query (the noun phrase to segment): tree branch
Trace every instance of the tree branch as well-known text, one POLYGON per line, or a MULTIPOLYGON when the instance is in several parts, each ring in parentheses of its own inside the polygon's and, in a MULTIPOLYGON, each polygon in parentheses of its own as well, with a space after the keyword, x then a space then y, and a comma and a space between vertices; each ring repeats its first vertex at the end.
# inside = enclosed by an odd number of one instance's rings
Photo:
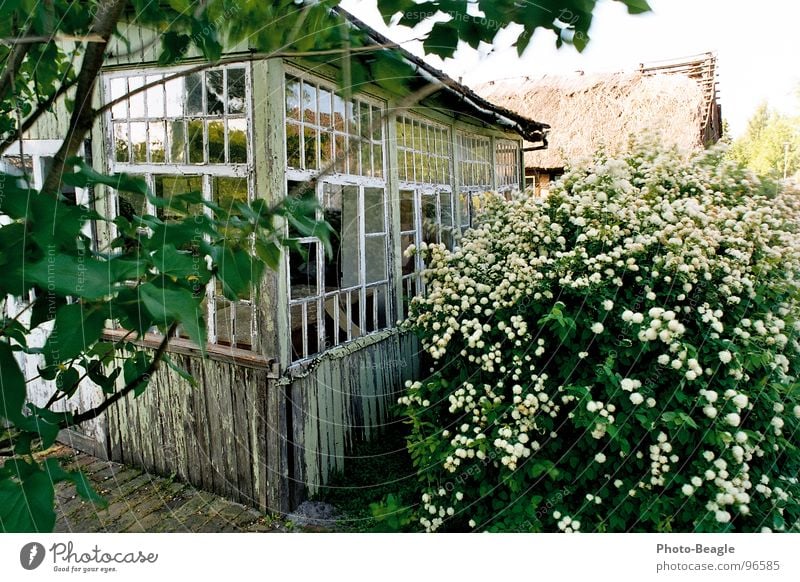
POLYGON ((54 157, 52 166, 44 181, 42 191, 54 193, 59 191, 66 160, 76 154, 85 136, 92 128, 94 120, 94 113, 91 106, 94 90, 104 59, 105 50, 121 16, 127 0, 109 0, 100 5, 89 33, 98 35, 103 41, 88 43, 84 55, 82 66, 77 78, 75 101, 74 107, 70 121, 68 133, 59 150, 54 157))
POLYGON ((132 380, 123 388, 109 397, 96 407, 74 416, 68 421, 64 421, 59 424, 59 428, 63 429, 80 424, 97 417, 107 409, 118 401, 125 397, 143 382, 148 380, 158 369, 169 344, 171 338, 177 327, 177 323, 173 323, 168 329, 154 355, 153 360, 146 370, 132 380))
MULTIPOLYGON (((5 64, 5 68, 0 79, 0 100, 5 99, 6 95, 14 83, 16 74, 18 70, 28 53, 31 45, 27 44, 17 44, 11 51, 5 64)), ((27 30, 30 31, 30 25, 27 30)))

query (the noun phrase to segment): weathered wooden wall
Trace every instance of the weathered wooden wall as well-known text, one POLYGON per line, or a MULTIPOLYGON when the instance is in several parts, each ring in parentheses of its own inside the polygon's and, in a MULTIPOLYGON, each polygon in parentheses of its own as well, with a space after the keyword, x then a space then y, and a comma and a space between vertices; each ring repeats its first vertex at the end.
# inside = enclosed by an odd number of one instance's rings
POLYGON ((386 424, 392 421, 391 410, 404 386, 405 381, 418 375, 417 340, 410 335, 390 331, 363 338, 370 341, 368 346, 357 342, 327 352, 304 370, 298 370, 295 377, 286 377, 290 410, 291 465, 290 469, 293 477, 292 500, 296 502, 306 495, 313 495, 335 472, 347 470, 347 455, 354 441, 378 438, 386 424))
POLYGON ((193 387, 165 365, 153 376, 148 387, 139 398, 127 398, 109 413, 109 442, 112 459, 142 467, 162 475, 172 475, 199 487, 269 512, 288 511, 286 488, 287 479, 284 404, 279 390, 272 390, 268 380, 268 370, 191 356, 173 355, 173 360, 196 379, 198 386, 193 387))

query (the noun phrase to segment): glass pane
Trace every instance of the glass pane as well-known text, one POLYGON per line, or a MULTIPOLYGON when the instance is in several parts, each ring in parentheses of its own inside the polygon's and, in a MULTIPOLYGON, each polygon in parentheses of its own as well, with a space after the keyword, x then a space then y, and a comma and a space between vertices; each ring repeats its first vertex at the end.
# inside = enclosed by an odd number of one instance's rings
POLYGON ((185 101, 184 86, 184 78, 170 80, 165 84, 166 106, 166 115, 169 117, 180 117, 184 115, 184 105, 185 101))
POLYGON ((168 133, 170 152, 170 161, 174 163, 185 163, 186 157, 186 128, 183 120, 168 122, 168 133))
POLYGON ((373 176, 371 156, 371 142, 368 140, 362 140, 360 144, 360 149, 361 171, 361 175, 366 176, 373 176))
POLYGON ((146 198, 143 194, 135 192, 129 192, 117 191, 117 215, 125 218, 131 222, 134 215, 142 216, 147 213, 147 207, 146 198))
POLYGON ((363 175, 360 166, 360 154, 359 156, 360 149, 358 137, 349 137, 348 140, 347 153, 348 151, 347 157, 348 173, 356 175, 363 175))
POLYGON ((185 78, 187 95, 186 100, 186 115, 202 115, 204 112, 203 106, 202 73, 193 73, 185 78))
POLYGON ((366 187, 364 190, 364 209, 365 233, 372 233, 385 232, 385 194, 383 188, 376 188, 366 187))
POLYGON ((147 124, 143 122, 135 122, 130 124, 130 133, 132 152, 132 161, 135 163, 146 163, 147 159, 146 153, 147 131, 147 124))
POLYGON ((225 163, 225 129, 223 121, 211 121, 207 122, 208 134, 208 159, 209 163, 225 163))
POLYGON ((406 147, 405 123, 403 118, 397 118, 396 125, 397 143, 399 147, 406 147))
MULTIPOLYGON (((149 118, 160 118, 164 116, 164 111, 165 105, 163 85, 157 85, 145 91, 147 106, 147 114, 149 118)), ((155 76, 146 76, 146 83, 148 84, 159 81, 163 78, 160 74, 155 76)))
POLYGON ((459 197, 460 207, 460 218, 462 227, 468 227, 470 224, 470 203, 469 199, 470 197, 468 193, 462 192, 459 197))
POLYGON ((287 160, 287 166, 294 168, 301 168, 300 157, 300 138, 299 136, 300 126, 292 123, 286 123, 286 138, 287 160))
POLYGON ((438 224, 436 208, 436 194, 422 194, 422 240, 427 243, 435 243, 439 242, 438 237, 438 224))
POLYGON ((360 136, 368 139, 370 135, 370 128, 371 120, 370 105, 366 103, 360 103, 359 106, 360 111, 359 116, 360 117, 359 122, 359 134, 360 136))
POLYGON ((165 154, 166 132, 165 124, 162 120, 158 122, 150 122, 148 125, 149 136, 150 160, 153 163, 165 163, 165 154))
POLYGON ((366 278, 366 284, 387 279, 387 258, 386 239, 385 235, 366 237, 365 242, 366 278))
POLYGON ((237 301, 234 306, 235 310, 234 319, 234 336, 235 346, 242 349, 246 349, 251 348, 253 343, 252 330, 253 306, 250 301, 237 301))
POLYGON ((333 158, 332 153, 332 145, 333 134, 327 131, 323 131, 320 136, 321 144, 321 168, 326 168, 331 162, 333 158))
POLYGON ((240 114, 245 112, 246 95, 245 72, 245 68, 227 68, 227 110, 229 114, 240 114))
POLYGON ((345 131, 345 102, 341 96, 334 94, 333 99, 333 126, 336 131, 345 131))
POLYGON ((188 123, 188 138, 189 160, 190 163, 204 163, 205 159, 204 153, 205 151, 203 140, 203 126, 204 124, 202 120, 190 120, 188 123))
POLYGON ((360 135, 359 128, 359 104, 351 100, 346 103, 347 128, 347 132, 352 135, 360 135))
POLYGON ((303 252, 295 251, 290 251, 289 258, 290 296, 291 299, 298 299, 320 295, 317 276, 318 268, 317 257, 318 247, 319 243, 313 242, 300 244, 303 252))
POLYGON ((303 341, 306 336, 303 320, 303 305, 295 305, 290 307, 290 322, 292 350, 292 360, 302 359, 307 352, 307 344, 303 341))
POLYGON ((230 163, 247 163, 247 152, 248 148, 247 135, 247 120, 243 118, 228 119, 228 137, 229 157, 228 159, 230 163))
POLYGON ((374 144, 373 147, 373 170, 372 175, 379 178, 383 176, 383 155, 382 144, 374 144))
MULTIPOLYGON (((145 117, 145 96, 143 92, 139 92, 129 98, 129 116, 132 118, 141 118, 145 117)), ((128 78, 129 90, 130 91, 140 88, 144 85, 144 78, 140 76, 128 78)))
POLYGON ((124 123, 115 123, 113 127, 114 135, 114 143, 115 161, 120 162, 129 162, 130 149, 128 139, 128 128, 127 123, 123 122, 124 123))
POLYGON ((215 303, 215 329, 217 337, 217 343, 227 345, 231 344, 233 332, 232 317, 232 305, 229 300, 221 296, 217 296, 215 303))
POLYGON ((315 86, 304 81, 302 85, 302 95, 303 121, 306 123, 317 124, 317 94, 315 86))
POLYGON ((441 226, 441 237, 442 241, 448 248, 452 250, 454 241, 453 238, 453 221, 452 198, 452 194, 448 192, 440 192, 440 204, 441 226))
POLYGON ((326 261, 325 276, 325 287, 329 290, 357 285, 360 281, 358 206, 358 188, 354 186, 346 186, 327 184, 323 185, 323 204, 324 216, 335 232, 332 237, 333 255, 330 261, 326 261))
POLYGON ((224 75, 222 70, 206 71, 206 95, 207 113, 210 115, 221 115, 224 111, 224 75))
POLYGON ((334 154, 334 172, 344 173, 345 169, 345 162, 346 148, 344 135, 335 134, 334 139, 335 143, 334 154))
MULTIPOLYGON (((155 195, 166 200, 171 200, 173 196, 193 192, 202 192, 202 178, 199 176, 155 176, 155 195)), ((196 215, 203 212, 203 204, 193 204, 186 213, 175 209, 165 208, 157 208, 157 216, 161 219, 166 221, 173 220, 180 220, 184 218, 188 215, 196 215)))
POLYGON ((229 212, 232 210, 235 203, 247 203, 248 199, 248 180, 244 177, 214 177, 212 181, 212 201, 229 212))
POLYGON ((330 91, 321 88, 318 90, 319 104, 319 124, 323 127, 329 128, 333 126, 332 107, 332 96, 330 91))
MULTIPOLYGON (((127 93, 127 83, 125 78, 115 78, 110 80, 110 94, 109 96, 112 101, 121 97, 127 93)), ((127 101, 123 101, 112 107, 111 111, 112 119, 126 118, 127 114, 127 101)))
POLYGON ((401 231, 410 231, 415 229, 414 192, 409 190, 400 190, 400 211, 401 231))
POLYGON ((372 107, 371 111, 372 113, 371 125, 372 139, 377 141, 382 139, 382 110, 378 107, 372 107))
POLYGON ((317 169, 317 133, 315 129, 308 127, 304 127, 304 153, 305 169, 312 170, 317 169))
POLYGON ((286 114, 287 118, 299 120, 299 98, 300 84, 299 80, 291 77, 287 77, 286 82, 286 114))

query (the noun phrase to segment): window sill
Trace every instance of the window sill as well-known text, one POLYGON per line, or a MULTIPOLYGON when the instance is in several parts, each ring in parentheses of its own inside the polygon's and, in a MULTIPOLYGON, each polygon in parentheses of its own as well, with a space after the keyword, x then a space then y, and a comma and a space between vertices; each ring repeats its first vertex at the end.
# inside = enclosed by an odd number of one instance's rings
MULTIPOLYGON (((210 344, 206 348, 206 356, 210 359, 227 363, 239 365, 251 368, 269 370, 269 377, 278 378, 278 363, 276 359, 265 357, 250 351, 239 348, 210 344)), ((197 357, 203 357, 200 348, 193 342, 184 338, 171 338, 167 352, 197 357)), ((135 345, 156 349, 162 341, 162 336, 155 334, 146 334, 143 338, 131 340, 135 345)), ((124 330, 106 329, 103 333, 103 339, 110 341, 120 341, 128 332, 124 330)))

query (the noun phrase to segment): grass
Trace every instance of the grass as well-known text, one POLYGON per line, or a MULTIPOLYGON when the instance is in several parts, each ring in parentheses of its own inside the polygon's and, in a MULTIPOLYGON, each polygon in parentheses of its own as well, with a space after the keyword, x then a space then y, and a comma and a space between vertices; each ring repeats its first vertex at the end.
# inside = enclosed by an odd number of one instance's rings
POLYGON ((320 489, 316 499, 335 505, 343 515, 337 524, 337 529, 341 531, 362 532, 381 530, 385 529, 374 517, 370 505, 383 502, 391 493, 404 506, 417 504, 416 489, 417 477, 405 444, 406 428, 404 424, 394 423, 373 441, 357 443, 345 460, 345 470, 333 476, 328 484, 320 489))

